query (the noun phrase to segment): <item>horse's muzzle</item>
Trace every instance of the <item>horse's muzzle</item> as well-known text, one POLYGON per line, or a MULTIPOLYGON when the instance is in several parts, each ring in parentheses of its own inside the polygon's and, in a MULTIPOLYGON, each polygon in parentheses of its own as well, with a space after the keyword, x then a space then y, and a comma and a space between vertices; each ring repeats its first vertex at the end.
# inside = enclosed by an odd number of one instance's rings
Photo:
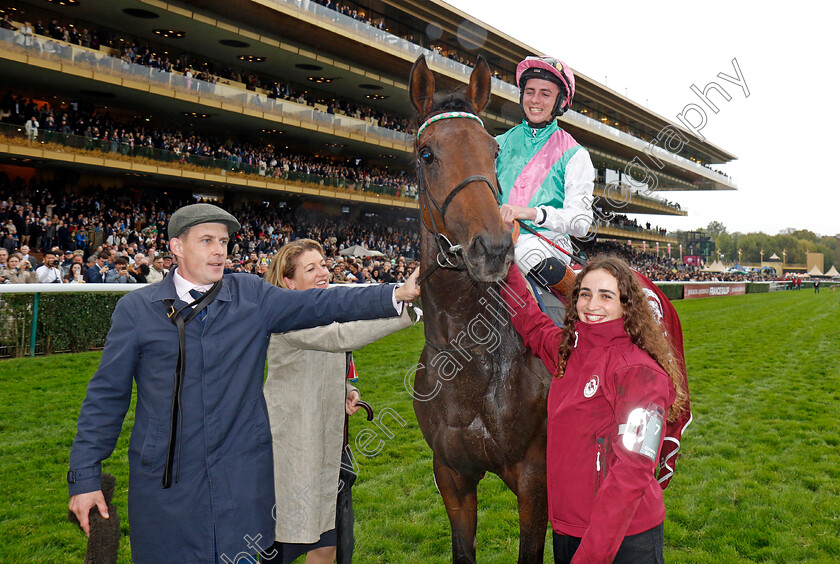
POLYGON ((474 236, 465 255, 467 268, 471 278, 479 282, 488 283, 499 282, 505 278, 510 264, 514 257, 514 250, 512 238, 509 232, 505 231, 498 237, 493 237, 486 233, 478 234, 474 236))

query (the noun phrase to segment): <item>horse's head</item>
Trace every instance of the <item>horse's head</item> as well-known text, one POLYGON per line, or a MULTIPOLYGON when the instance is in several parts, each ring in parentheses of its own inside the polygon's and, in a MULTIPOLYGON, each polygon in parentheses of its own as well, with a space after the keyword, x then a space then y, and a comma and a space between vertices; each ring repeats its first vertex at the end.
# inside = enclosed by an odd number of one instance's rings
POLYGON ((423 123, 415 141, 415 147, 422 219, 425 227, 437 240, 437 246, 448 247, 441 235, 453 245, 460 245, 464 262, 470 277, 479 282, 495 282, 504 278, 513 256, 512 236, 502 222, 498 207, 498 186, 495 169, 495 157, 498 145, 477 116, 490 101, 490 70, 483 58, 479 57, 465 93, 453 93, 435 105, 433 99, 435 88, 434 78, 422 55, 412 67, 409 88, 411 100, 423 123), (448 119, 456 116, 465 119, 448 119))

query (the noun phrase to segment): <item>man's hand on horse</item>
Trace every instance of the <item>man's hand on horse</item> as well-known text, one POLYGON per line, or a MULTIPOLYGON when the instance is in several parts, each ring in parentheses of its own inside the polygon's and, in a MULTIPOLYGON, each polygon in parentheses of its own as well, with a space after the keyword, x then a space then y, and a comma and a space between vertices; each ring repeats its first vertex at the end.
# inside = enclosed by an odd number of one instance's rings
POLYGON ((400 302, 414 302, 420 295, 420 287, 417 281, 419 270, 417 267, 411 274, 403 285, 396 289, 394 296, 400 302))
POLYGON ((109 518, 108 507, 101 489, 96 491, 71 496, 69 502, 69 509, 75 514, 79 521, 80 526, 88 536, 90 535, 89 514, 90 510, 94 507, 98 507, 101 516, 106 519, 109 518))
POLYGON ((509 228, 513 228, 513 223, 516 219, 531 220, 531 221, 535 220, 537 216, 537 212, 536 208, 525 207, 506 204, 502 204, 500 211, 503 223, 509 228))
POLYGON ((354 415, 359 409, 358 403, 360 400, 360 393, 356 390, 351 390, 347 395, 345 403, 345 411, 347 415, 354 415))

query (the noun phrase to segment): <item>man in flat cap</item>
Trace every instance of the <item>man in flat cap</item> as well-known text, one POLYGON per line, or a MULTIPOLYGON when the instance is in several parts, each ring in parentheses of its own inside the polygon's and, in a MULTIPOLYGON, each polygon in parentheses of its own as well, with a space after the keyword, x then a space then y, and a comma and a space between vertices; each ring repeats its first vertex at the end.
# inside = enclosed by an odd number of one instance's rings
POLYGON ((137 563, 184 562, 241 562, 272 545, 274 531, 272 442, 262 388, 267 346, 270 334, 346 321, 396 316, 405 301, 413 301, 420 293, 413 279, 403 286, 379 285, 298 292, 281 289, 248 274, 223 274, 229 237, 241 227, 236 218, 211 204, 193 204, 175 211, 169 222, 170 249, 178 264, 161 282, 127 294, 116 306, 99 368, 91 380, 81 410, 68 473, 70 506, 87 532, 89 511, 95 507, 107 518, 107 506, 101 491, 101 462, 113 452, 136 382, 137 396, 134 425, 129 446, 129 514, 132 560, 137 563))

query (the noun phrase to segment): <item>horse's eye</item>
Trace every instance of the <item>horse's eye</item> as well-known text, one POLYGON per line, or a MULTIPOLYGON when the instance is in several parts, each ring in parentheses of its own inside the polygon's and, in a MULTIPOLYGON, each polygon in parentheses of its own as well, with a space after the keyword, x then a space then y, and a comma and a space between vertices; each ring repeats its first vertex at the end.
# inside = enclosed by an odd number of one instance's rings
POLYGON ((432 163, 434 159, 434 155, 431 150, 427 147, 421 147, 419 154, 420 156, 427 165, 432 163))

